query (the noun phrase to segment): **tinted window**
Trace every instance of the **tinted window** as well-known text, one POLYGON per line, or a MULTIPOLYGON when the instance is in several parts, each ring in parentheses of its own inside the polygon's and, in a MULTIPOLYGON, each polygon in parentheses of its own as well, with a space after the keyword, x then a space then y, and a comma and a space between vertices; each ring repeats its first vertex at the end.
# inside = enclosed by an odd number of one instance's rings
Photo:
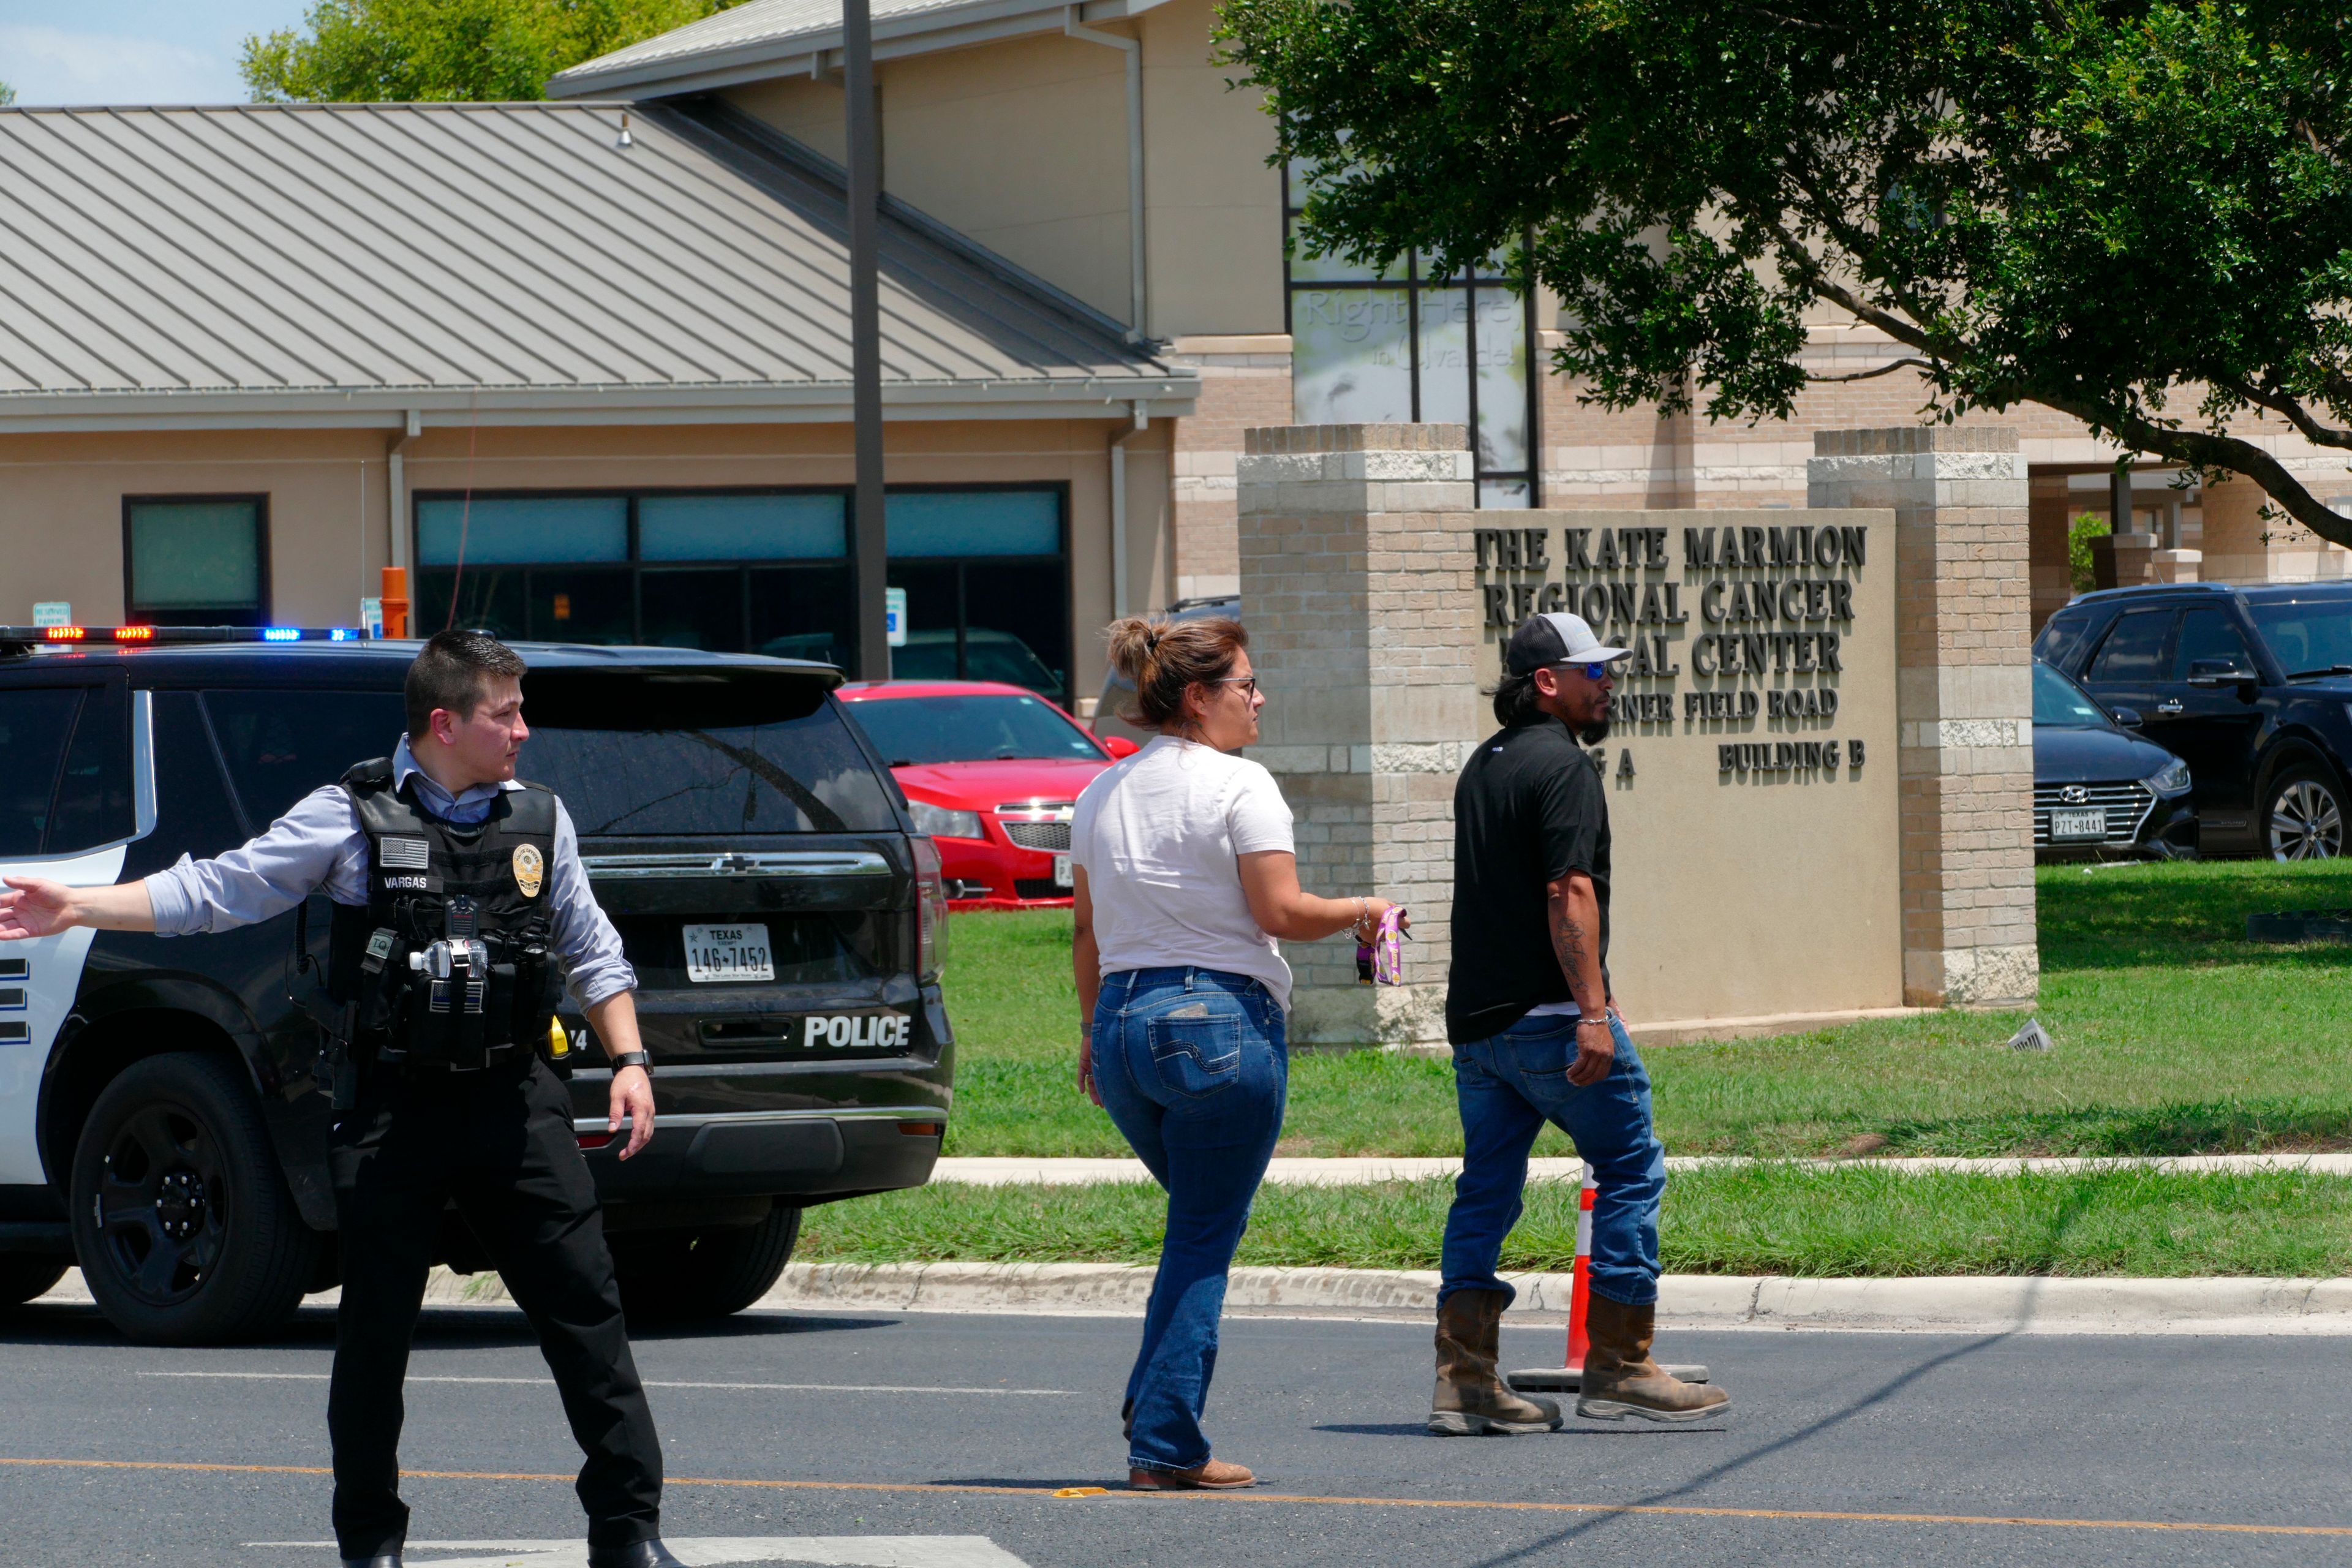
POLYGON ((248 823, 257 833, 316 788, 335 783, 355 763, 391 754, 405 727, 404 710, 400 694, 389 691, 226 689, 205 692, 204 701, 248 823))
POLYGON ((2164 674, 2163 655, 2175 612, 2168 608, 2132 612, 2124 615, 2104 642, 2086 678, 2094 682, 2161 679, 2164 674))
POLYGON ((133 831, 129 698, 125 689, 111 684, 90 689, 85 696, 65 758, 47 841, 47 852, 55 856, 127 839, 133 831))
POLYGON ((2101 707, 2077 686, 2046 663, 2035 662, 2032 671, 2033 721, 2037 726, 2077 728, 2109 728, 2110 721, 2101 707))
POLYGON ((160 830, 147 844, 167 846, 166 863, 184 850, 200 858, 226 850, 249 836, 232 808, 194 692, 158 692, 154 698, 154 742, 159 762, 158 801, 160 830))
POLYGON ((2324 591, 2290 599, 2266 599, 2253 602, 2250 607, 2257 630, 2278 661, 2290 675, 2311 672, 2329 672, 2336 667, 2352 667, 2352 595, 2324 591))
POLYGON ((687 837, 894 830, 898 824, 885 785, 823 686, 804 678, 753 673, 549 671, 526 677, 524 717, 533 731, 522 752, 522 774, 559 792, 581 834, 687 837))
POLYGON ((2069 616, 2061 614, 2048 622, 2035 641, 2032 651, 2035 658, 2062 667, 2070 666, 2080 650, 2091 618, 2087 616, 2069 616))
POLYGON ((79 689, 0 689, 0 755, 6 763, 0 770, 0 856, 25 858, 41 855, 55 797, 60 765, 83 694, 79 689))
POLYGON ((2179 635, 2173 664, 2173 680, 2185 682, 2197 660, 2226 659, 2251 670, 2256 664, 2233 617, 2219 607, 2197 607, 2185 612, 2179 635))
POLYGON ((987 760, 1074 758, 1101 762, 1105 754, 1059 711, 1037 698, 996 695, 876 699, 849 704, 849 710, 890 765, 987 760))

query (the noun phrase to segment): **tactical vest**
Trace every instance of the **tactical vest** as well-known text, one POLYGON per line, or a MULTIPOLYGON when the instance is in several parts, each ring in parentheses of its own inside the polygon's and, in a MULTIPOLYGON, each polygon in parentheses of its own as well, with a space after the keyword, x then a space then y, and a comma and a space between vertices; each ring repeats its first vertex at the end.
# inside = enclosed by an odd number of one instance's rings
POLYGON ((330 997, 354 1009, 354 1047, 379 1058, 475 1069, 544 1042, 560 989, 561 974, 550 953, 556 796, 537 784, 499 792, 486 820, 467 826, 438 818, 394 791, 392 762, 380 759, 355 766, 342 779, 368 843, 367 904, 334 907, 327 978, 330 997))

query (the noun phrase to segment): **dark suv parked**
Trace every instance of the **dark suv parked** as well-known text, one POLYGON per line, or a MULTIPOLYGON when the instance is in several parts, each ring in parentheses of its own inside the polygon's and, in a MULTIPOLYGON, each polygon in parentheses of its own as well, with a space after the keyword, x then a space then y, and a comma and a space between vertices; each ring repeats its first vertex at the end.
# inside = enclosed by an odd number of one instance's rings
POLYGON ((2181 584, 2113 590, 2083 595, 2053 616, 2035 643, 2035 655, 2078 679, 2110 710, 2133 710, 2144 720, 2140 733, 2184 759, 2191 772, 2201 854, 2264 854, 2286 860, 2344 854, 2352 792, 2346 771, 2352 751, 2352 584, 2267 585, 2181 584))
MULTIPOLYGON (((932 842, 914 832, 892 778, 831 694, 842 676, 826 666, 670 650, 527 646, 525 774, 559 791, 578 826, 584 865, 639 976, 638 1013, 656 1067, 656 1133, 625 1166, 604 1131, 608 1068, 567 1004, 578 1124, 633 1315, 730 1313, 759 1299, 785 1266, 804 1205, 925 1183, 937 1158, 950 1103, 951 1037, 938 984, 946 910, 932 842)), ((322 963, 330 922, 320 896, 305 910, 232 933, 173 939, 84 930, 0 950, 0 1303, 29 1299, 78 1261, 99 1304, 125 1332, 155 1342, 207 1342, 265 1331, 337 1275, 317 1029, 295 1001, 298 930, 322 963)), ((0 873, 106 884, 232 847, 353 763, 389 752, 404 725, 400 687, 415 643, 173 644, 177 632, 120 647, 94 630, 79 646, 0 633, 0 873)), ((487 1268, 482 1250, 453 1210, 438 1256, 460 1272, 487 1268)))

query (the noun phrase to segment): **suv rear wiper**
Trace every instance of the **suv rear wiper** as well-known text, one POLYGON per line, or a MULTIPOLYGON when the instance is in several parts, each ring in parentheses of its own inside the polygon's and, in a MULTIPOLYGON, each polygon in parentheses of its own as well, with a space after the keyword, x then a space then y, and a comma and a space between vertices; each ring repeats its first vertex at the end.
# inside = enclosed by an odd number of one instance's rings
POLYGON ((2285 678, 2290 681, 2311 678, 2339 675, 2352 675, 2352 665, 2336 664, 2326 667, 2291 673, 2285 678))

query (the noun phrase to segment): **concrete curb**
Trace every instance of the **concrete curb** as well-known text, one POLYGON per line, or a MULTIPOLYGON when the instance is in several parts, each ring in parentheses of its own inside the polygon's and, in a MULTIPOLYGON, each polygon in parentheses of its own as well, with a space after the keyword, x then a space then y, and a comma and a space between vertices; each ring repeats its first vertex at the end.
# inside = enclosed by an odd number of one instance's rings
MULTIPOLYGON (((1661 1282, 1660 1324, 1675 1330, 1758 1330, 1966 1333, 2352 1335, 2352 1279, 1941 1278, 1890 1279, 1798 1279, 1772 1277, 1669 1276, 1661 1282)), ((895 1310, 1141 1315, 1155 1271, 1147 1267, 1098 1264, 794 1264, 760 1305, 768 1310, 866 1307, 895 1310)), ((1237 1268, 1229 1280, 1225 1305, 1232 1311, 1424 1319, 1433 1314, 1440 1277, 1436 1272, 1320 1268, 1237 1268)), ((1514 1320, 1565 1319, 1573 1277, 1548 1272, 1506 1276, 1518 1290, 1514 1320)))
MULTIPOLYGON (((1664 1329, 1860 1332, 2352 1336, 2352 1279, 1958 1278, 1811 1279, 1701 1275, 1662 1279, 1659 1321, 1664 1329)), ((1085 1263, 1014 1264, 947 1261, 924 1264, 793 1264, 755 1310, 826 1310, 1140 1317, 1156 1271, 1149 1266, 1085 1263)), ((1433 1316, 1440 1277, 1435 1271, 1247 1267, 1230 1275, 1225 1307, 1236 1315, 1347 1317, 1427 1322, 1433 1316)), ((442 1309, 512 1310, 511 1299, 496 1273, 459 1276, 436 1267, 428 1279, 425 1304, 442 1309)), ((1518 1291, 1511 1320, 1521 1324, 1565 1322, 1573 1279, 1566 1272, 1506 1275, 1518 1291)), ((91 1304, 79 1270, 71 1270, 39 1303, 61 1306, 91 1304)), ((306 1298, 306 1307, 332 1307, 341 1294, 331 1290, 306 1298)))
MULTIPOLYGON (((2264 1154, 2124 1157, 1927 1157, 1880 1159, 1769 1161, 1739 1156, 1668 1156, 1669 1171, 1687 1171, 1777 1163, 1809 1170, 1884 1170, 1907 1173, 1951 1173, 1994 1176, 2065 1173, 2104 1169, 2126 1169, 2189 1173, 2234 1173, 2267 1171, 2298 1171, 2352 1177, 2352 1152, 2291 1152, 2264 1154)), ((1140 1161, 1129 1158, 949 1157, 938 1161, 931 1178, 936 1183, 990 1185, 1146 1183, 1152 1179, 1140 1161)), ((1462 1169, 1459 1157, 1284 1158, 1271 1161, 1265 1181, 1276 1184, 1340 1185, 1453 1178, 1462 1169)), ((1580 1180, 1582 1163, 1572 1157, 1530 1160, 1531 1181, 1580 1180)))

